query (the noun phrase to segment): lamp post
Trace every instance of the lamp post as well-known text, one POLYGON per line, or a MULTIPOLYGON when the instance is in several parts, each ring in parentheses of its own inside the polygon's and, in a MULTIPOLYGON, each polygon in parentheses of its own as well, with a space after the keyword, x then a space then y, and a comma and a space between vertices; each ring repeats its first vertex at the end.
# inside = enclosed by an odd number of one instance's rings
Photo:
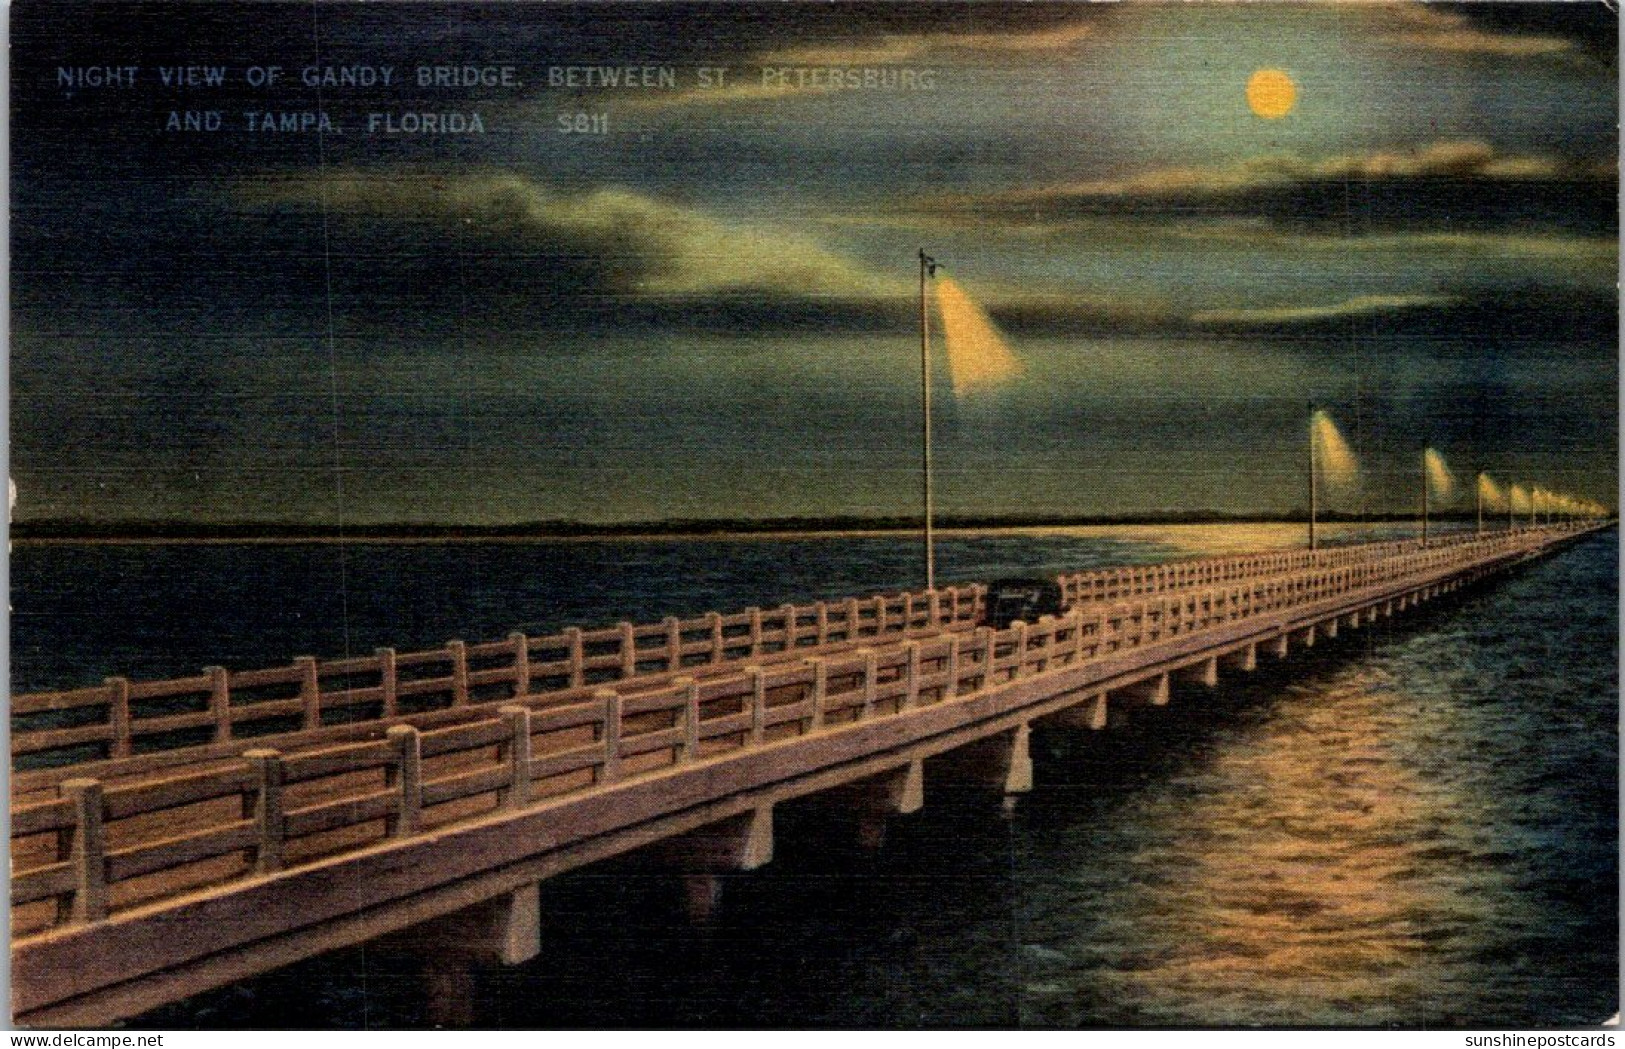
POLYGON ((934 277, 938 263, 921 248, 919 252, 920 274, 920 316, 922 395, 922 461, 923 483, 923 534, 926 586, 927 592, 935 591, 932 473, 931 382, 929 343, 929 315, 927 293, 928 278, 934 277))
POLYGON ((1316 527, 1317 509, 1317 410, 1312 401, 1309 406, 1309 461, 1308 477, 1309 499, 1308 547, 1311 552, 1318 548, 1316 527))
POLYGON ((1421 516, 1421 546, 1425 548, 1428 542, 1429 492, 1430 485, 1428 473, 1428 449, 1424 448, 1422 455, 1422 470, 1421 485, 1422 489, 1421 516))

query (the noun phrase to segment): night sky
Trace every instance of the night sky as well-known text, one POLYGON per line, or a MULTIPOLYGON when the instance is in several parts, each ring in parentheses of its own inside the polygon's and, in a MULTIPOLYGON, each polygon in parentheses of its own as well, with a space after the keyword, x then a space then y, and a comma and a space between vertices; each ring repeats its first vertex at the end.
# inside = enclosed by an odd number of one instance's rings
POLYGON ((1617 461, 1617 21, 1601 3, 1242 5, 53 5, 12 6, 11 460, 20 520, 499 524, 531 521, 910 514, 918 504, 917 250, 926 248, 1002 328, 1022 370, 997 388, 956 399, 938 367, 938 504, 944 514, 1113 514, 1167 510, 1282 512, 1301 506, 1307 403, 1326 408, 1359 457, 1359 479, 1330 494, 1334 509, 1399 510, 1414 504, 1421 446, 1436 446, 1469 493, 1474 470, 1614 504, 1617 461), (1296 88, 1290 113, 1271 119, 1248 108, 1249 77, 1281 70, 1296 88), (477 66, 501 85, 418 86, 418 66, 477 66), (160 68, 220 66, 219 85, 164 85, 160 68), (390 132, 430 114, 441 129, 478 115, 484 133, 390 132), (628 66, 651 87, 598 86, 602 68, 628 66), (344 83, 355 67, 391 71, 390 86, 344 83), (105 67, 138 67, 131 84, 108 83, 105 67))

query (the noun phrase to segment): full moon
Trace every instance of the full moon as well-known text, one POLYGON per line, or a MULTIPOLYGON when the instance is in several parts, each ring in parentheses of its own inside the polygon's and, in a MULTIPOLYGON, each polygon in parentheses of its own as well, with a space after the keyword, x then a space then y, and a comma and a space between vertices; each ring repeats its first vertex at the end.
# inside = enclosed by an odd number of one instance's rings
POLYGON ((1246 95, 1248 106, 1255 115, 1267 119, 1279 119, 1289 114, 1295 106, 1297 95, 1297 85, 1287 73, 1276 69, 1261 69, 1252 74, 1246 85, 1246 95))

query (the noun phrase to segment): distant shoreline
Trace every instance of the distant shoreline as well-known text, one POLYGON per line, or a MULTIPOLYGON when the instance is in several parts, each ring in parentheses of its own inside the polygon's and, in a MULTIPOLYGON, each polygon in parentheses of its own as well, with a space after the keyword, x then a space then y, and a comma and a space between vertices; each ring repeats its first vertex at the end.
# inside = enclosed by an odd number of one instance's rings
MULTIPOLYGON (((274 545, 351 543, 379 545, 425 544, 783 539, 893 536, 920 532, 918 520, 838 518, 758 520, 659 521, 612 524, 558 522, 505 526, 361 525, 348 528, 253 524, 206 525, 175 522, 101 524, 86 522, 15 522, 11 527, 10 540, 17 545, 274 545)), ((1072 518, 1030 517, 945 518, 935 524, 942 534, 1061 530, 1100 528, 1223 525, 1305 525, 1306 517, 1299 515, 1170 514, 1072 518)), ((1332 515, 1318 519, 1325 525, 1389 525, 1415 522, 1414 514, 1375 514, 1366 516, 1332 515)), ((1472 515, 1454 514, 1433 518, 1438 523, 1472 522, 1472 515)))

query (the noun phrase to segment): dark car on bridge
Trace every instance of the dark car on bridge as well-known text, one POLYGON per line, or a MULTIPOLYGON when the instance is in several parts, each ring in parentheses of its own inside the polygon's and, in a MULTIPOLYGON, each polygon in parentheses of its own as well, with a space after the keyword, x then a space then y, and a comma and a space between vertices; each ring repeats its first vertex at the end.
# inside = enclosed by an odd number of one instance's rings
POLYGON ((1035 622, 1043 615, 1058 616, 1065 612, 1064 596, 1057 580, 1046 578, 1007 578, 989 583, 982 624, 1001 630, 1008 628, 1015 621, 1035 622))

